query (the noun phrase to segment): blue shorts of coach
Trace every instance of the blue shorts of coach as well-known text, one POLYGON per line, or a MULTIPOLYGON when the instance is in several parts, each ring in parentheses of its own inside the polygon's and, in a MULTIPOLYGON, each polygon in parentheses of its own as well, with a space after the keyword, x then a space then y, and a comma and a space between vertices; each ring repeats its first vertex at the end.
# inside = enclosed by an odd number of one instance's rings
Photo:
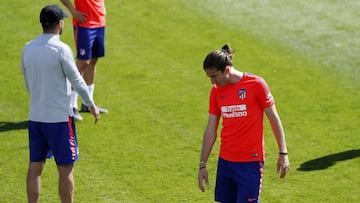
POLYGON ((39 122, 29 121, 28 126, 29 137, 30 159, 31 162, 39 162, 43 161, 51 155, 53 155, 55 159, 57 165, 66 165, 73 164, 79 157, 77 139, 76 135, 74 117, 69 117, 69 122, 51 123, 45 123, 39 122))

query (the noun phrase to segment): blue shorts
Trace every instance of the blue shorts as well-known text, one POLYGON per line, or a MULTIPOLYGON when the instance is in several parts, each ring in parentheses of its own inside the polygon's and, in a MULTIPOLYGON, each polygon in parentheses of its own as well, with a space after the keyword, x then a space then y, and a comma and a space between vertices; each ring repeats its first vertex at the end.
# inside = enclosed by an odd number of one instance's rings
POLYGON ((249 203, 247 202, 260 203, 259 197, 261 189, 263 170, 264 165, 262 161, 252 162, 232 162, 219 158, 218 163, 217 175, 215 193, 215 201, 226 203, 249 203))
POLYGON ((105 27, 97 28, 87 28, 76 26, 74 26, 74 30, 75 40, 77 52, 77 59, 87 60, 93 58, 103 57, 105 54, 105 27))
POLYGON ((47 158, 49 158, 53 155, 55 159, 57 165, 66 165, 73 164, 79 157, 77 139, 76 135, 74 117, 69 117, 69 122, 51 123, 45 123, 39 122, 29 121, 28 126, 29 139, 30 159, 31 162, 39 162, 43 161, 47 158))

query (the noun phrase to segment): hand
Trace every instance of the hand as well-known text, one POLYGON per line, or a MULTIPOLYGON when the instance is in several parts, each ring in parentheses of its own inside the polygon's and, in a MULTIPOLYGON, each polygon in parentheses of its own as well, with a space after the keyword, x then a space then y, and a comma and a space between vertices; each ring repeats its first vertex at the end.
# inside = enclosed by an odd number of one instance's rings
POLYGON ((100 117, 100 113, 97 107, 96 106, 95 104, 94 106, 88 107, 89 112, 95 117, 95 124, 96 124, 100 117))
POLYGON ((208 176, 208 172, 206 168, 201 168, 200 170, 199 168, 198 179, 198 185, 201 191, 204 192, 205 192, 205 188, 203 184, 203 181, 204 179, 207 186, 209 185, 208 176))
POLYGON ((284 178, 289 171, 290 170, 290 166, 289 162, 288 155, 279 155, 277 162, 277 168, 276 172, 279 173, 280 171, 280 178, 284 178))
POLYGON ((88 16, 88 14, 86 13, 81 12, 75 9, 73 12, 72 10, 72 14, 75 19, 79 22, 82 23, 86 23, 86 16, 88 16))

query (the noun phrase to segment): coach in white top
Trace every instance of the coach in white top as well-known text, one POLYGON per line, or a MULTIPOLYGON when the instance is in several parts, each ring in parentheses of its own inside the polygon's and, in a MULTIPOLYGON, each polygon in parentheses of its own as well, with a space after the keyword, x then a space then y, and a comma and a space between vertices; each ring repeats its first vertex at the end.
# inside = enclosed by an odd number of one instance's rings
POLYGON ((30 111, 29 120, 48 123, 57 122, 63 122, 68 121, 68 115, 73 116, 73 111, 70 105, 71 84, 82 98, 87 106, 95 106, 89 95, 87 86, 79 72, 73 58, 73 53, 68 45, 62 42, 59 35, 62 33, 64 22, 60 20, 57 29, 50 31, 44 31, 44 33, 35 39, 31 41, 24 47, 21 64, 25 79, 26 86, 31 95, 30 104, 30 111))
POLYGON ((35 39, 27 43, 23 49, 21 63, 23 73, 26 87, 30 94, 29 135, 30 161, 27 178, 27 192, 29 202, 38 202, 41 185, 41 174, 46 158, 48 151, 54 155, 59 173, 59 193, 62 202, 73 202, 74 181, 73 178, 73 164, 78 157, 78 152, 74 119, 73 118, 73 111, 70 105, 71 86, 77 91, 95 118, 95 122, 99 119, 100 114, 94 102, 91 98, 86 84, 79 72, 76 66, 71 48, 59 39, 64 27, 64 18, 68 15, 56 5, 49 5, 42 9, 40 15, 40 21, 43 29, 43 33, 35 39))

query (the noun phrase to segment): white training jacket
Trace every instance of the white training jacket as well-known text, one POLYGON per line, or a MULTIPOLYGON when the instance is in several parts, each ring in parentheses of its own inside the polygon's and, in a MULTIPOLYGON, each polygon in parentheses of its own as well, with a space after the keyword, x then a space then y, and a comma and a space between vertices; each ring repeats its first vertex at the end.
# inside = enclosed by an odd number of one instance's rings
POLYGON ((72 87, 77 91, 85 105, 90 106, 95 105, 90 96, 86 83, 77 69, 71 48, 60 40, 60 36, 56 34, 42 34, 25 45, 22 52, 21 63, 22 70, 25 80, 26 87, 30 94, 30 107, 29 120, 37 122, 51 123, 64 122, 68 122, 69 116, 73 116, 73 111, 70 104, 71 88, 72 87))

